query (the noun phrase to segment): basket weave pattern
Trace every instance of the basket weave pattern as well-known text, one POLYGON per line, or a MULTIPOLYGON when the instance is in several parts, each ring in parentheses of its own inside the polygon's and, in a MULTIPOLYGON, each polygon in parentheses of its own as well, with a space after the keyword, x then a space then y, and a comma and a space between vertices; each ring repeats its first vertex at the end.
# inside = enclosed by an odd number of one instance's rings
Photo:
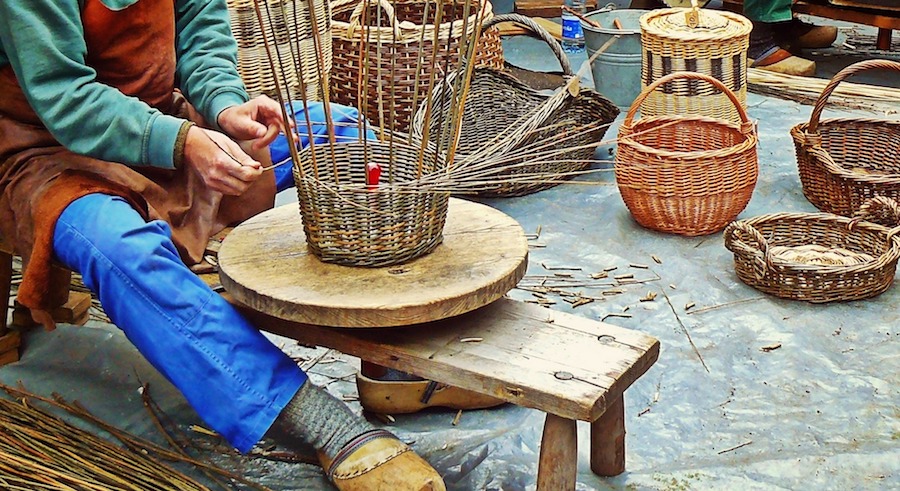
POLYGON ((852 217, 868 199, 878 196, 900 199, 900 121, 890 121, 872 118, 840 118, 819 120, 829 97, 839 83, 852 75, 866 70, 881 69, 900 71, 900 63, 886 60, 869 60, 854 64, 839 72, 823 90, 813 110, 809 122, 796 125, 790 131, 795 145, 799 174, 804 194, 809 201, 821 211, 852 217))
POLYGON ((729 225, 724 234, 725 246, 734 253, 735 272, 741 281, 761 291, 783 298, 819 303, 870 298, 885 291, 892 285, 900 252, 900 239, 894 235, 897 231, 878 224, 848 218, 828 213, 775 213, 735 222, 729 225), (818 250, 839 250, 845 256, 855 259, 844 264, 819 264, 808 262, 798 262, 776 258, 772 252, 778 249, 794 249, 816 245, 818 250))
MULTIPOLYGON (((662 76, 678 72, 697 72, 712 76, 722 82, 739 99, 741 107, 746 108, 747 80, 747 52, 752 23, 741 15, 725 12, 698 11, 699 25, 694 28, 684 23, 684 14, 692 9, 657 9, 642 15, 640 19, 642 51, 642 86, 645 88, 662 76)), ((648 96, 640 109, 644 118, 672 114, 695 114, 737 123, 741 121, 739 113, 726 95, 710 86, 693 80, 675 80, 648 96)))
MULTIPOLYGON (((613 103, 594 91, 584 88, 575 97, 568 97, 557 104, 547 104, 549 97, 523 83, 509 73, 486 67, 475 68, 467 91, 461 130, 454 160, 459 162, 495 143, 498 136, 512 128, 528 128, 532 130, 508 137, 493 155, 480 156, 496 158, 523 152, 523 148, 541 142, 539 151, 549 154, 544 160, 532 156, 504 159, 506 169, 482 175, 483 182, 495 181, 494 185, 487 184, 472 194, 485 197, 510 197, 526 195, 558 184, 559 180, 588 167, 594 152, 594 147, 574 148, 601 141, 609 123, 617 117, 619 111, 613 103), (514 180, 515 176, 541 176, 541 179, 514 180)), ((438 86, 434 92, 428 140, 440 143, 439 148, 449 148, 450 131, 441 131, 444 119, 433 114, 449 114, 452 103, 452 79, 447 79, 444 90, 438 86)), ((514 22, 529 29, 546 42, 557 58, 564 73, 571 77, 574 73, 559 43, 539 25, 527 17, 515 13, 496 16, 485 23, 484 27, 489 28, 503 22, 514 22)), ((417 142, 424 136, 424 123, 427 106, 423 102, 416 114, 411 133, 417 142)))
POLYGON ((750 199, 758 177, 755 129, 733 94, 718 80, 700 73, 680 72, 665 76, 644 89, 633 104, 620 127, 618 148, 615 160, 615 174, 618 187, 625 204, 640 225, 655 230, 689 236, 704 235, 721 230, 745 208, 750 199), (729 94, 743 122, 740 126, 725 121, 699 116, 660 116, 633 121, 637 109, 650 92, 674 78, 689 78, 708 82, 729 94))
POLYGON ((328 0, 314 0, 313 4, 317 25, 312 24, 309 8, 310 2, 303 0, 263 0, 268 7, 261 7, 264 28, 261 32, 253 0, 228 0, 227 4, 233 33, 238 45, 238 71, 251 97, 263 94, 276 97, 275 75, 282 81, 282 100, 299 99, 305 98, 297 75, 301 74, 306 90, 305 96, 306 100, 323 100, 322 90, 327 84, 327 78, 332 65, 331 12, 328 0), (269 41, 273 57, 284 69, 281 73, 273 74, 269 63, 263 32, 269 33, 269 41), (314 33, 318 30, 322 53, 320 60, 315 49, 314 33))
MULTIPOLYGON (((490 1, 485 4, 484 13, 476 15, 481 7, 479 2, 473 2, 468 19, 463 19, 463 4, 445 0, 441 25, 433 25, 436 4, 435 0, 401 0, 389 4, 384 0, 368 0, 367 22, 369 26, 360 26, 362 5, 359 0, 338 0, 332 3, 333 19, 333 65, 331 83, 333 101, 355 107, 365 106, 365 115, 374 125, 396 131, 408 132, 415 108, 426 97, 428 90, 428 70, 433 60, 436 68, 454 70, 460 63, 459 51, 461 44, 475 32, 476 17, 490 19, 493 15, 490 1), (362 80, 360 64, 361 50, 365 44, 367 52, 366 80, 362 80), (359 103, 359 83, 365 83, 364 104, 359 103), (438 36, 438 51, 433 57, 435 30, 438 36), (425 5, 430 2, 428 19, 424 19, 425 5), (417 70, 419 74, 419 89, 415 91, 417 70), (379 108, 379 100, 384 102, 379 108)), ((503 63, 502 48, 499 32, 496 28, 482 32, 476 52, 476 64, 501 68, 503 63)))
POLYGON ((426 192, 407 185, 420 177, 445 168, 444 160, 432 152, 426 150, 421 170, 418 163, 419 148, 403 144, 370 140, 334 145, 321 144, 303 149, 293 170, 303 225, 309 250, 322 261, 350 266, 378 267, 403 263, 428 253, 440 244, 448 210, 449 193, 426 192), (382 182, 375 191, 366 187, 366 162, 378 162, 383 169, 382 182))

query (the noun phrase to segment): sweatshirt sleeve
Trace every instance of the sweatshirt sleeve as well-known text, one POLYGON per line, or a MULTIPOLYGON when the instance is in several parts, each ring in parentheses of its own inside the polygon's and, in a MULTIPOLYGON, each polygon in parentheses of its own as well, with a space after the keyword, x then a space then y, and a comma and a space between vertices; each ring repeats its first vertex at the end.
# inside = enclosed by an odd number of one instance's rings
POLYGON ((0 44, 3 56, 12 68, 28 102, 53 136, 68 149, 79 154, 133 166, 152 166, 172 168, 176 138, 184 120, 163 114, 145 103, 97 81, 97 73, 86 64, 86 47, 78 0, 29 0, 25 1, 0 1, 0 44))
POLYGON ((226 108, 246 102, 249 98, 237 70, 237 44, 232 34, 226 0, 176 0, 176 48, 177 52, 176 83, 188 99, 206 119, 218 129, 217 119, 220 112, 226 108))

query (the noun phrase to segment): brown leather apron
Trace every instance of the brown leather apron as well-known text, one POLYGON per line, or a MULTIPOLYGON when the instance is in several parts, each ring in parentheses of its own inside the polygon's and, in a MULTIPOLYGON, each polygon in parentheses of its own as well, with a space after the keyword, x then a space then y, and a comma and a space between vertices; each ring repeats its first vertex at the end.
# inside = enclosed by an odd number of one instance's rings
MULTIPOLYGON (((0 232, 12 243, 27 265, 18 298, 21 303, 34 309, 45 309, 49 264, 52 254, 52 234, 57 218, 68 203, 86 194, 102 192, 125 197, 147 220, 162 219, 169 223, 173 231, 173 240, 187 265, 201 261, 209 237, 224 228, 274 206, 275 185, 273 173, 265 173, 243 196, 223 198, 221 194, 208 190, 193 172, 146 167, 135 168, 74 154, 60 145, 43 125, 26 100, 11 67, 0 68, 0 232)), ((97 71, 97 81, 116 87, 125 94, 136 97, 163 112, 204 123, 175 88, 175 16, 173 0, 140 0, 123 10, 111 11, 98 0, 85 0, 82 15, 87 51, 87 63, 97 71)))

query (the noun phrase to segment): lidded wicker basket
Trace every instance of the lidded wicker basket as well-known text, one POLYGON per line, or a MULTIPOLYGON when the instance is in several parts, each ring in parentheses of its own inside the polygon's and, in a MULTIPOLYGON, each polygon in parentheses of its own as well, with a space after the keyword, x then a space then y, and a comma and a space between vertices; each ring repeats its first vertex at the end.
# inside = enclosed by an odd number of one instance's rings
POLYGON ((276 75, 282 82, 282 100, 296 99, 323 100, 323 90, 328 84, 328 77, 332 66, 331 11, 328 0, 262 0, 261 10, 264 27, 262 31, 253 0, 227 0, 231 28, 238 45, 238 71, 251 97, 263 94, 275 97, 277 90, 275 83, 276 75), (272 33, 268 40, 273 51, 272 55, 285 68, 281 73, 273 74, 266 51, 266 41, 262 33, 272 33), (316 43, 320 43, 321 55, 317 54, 316 43), (306 92, 301 91, 301 78, 306 92), (315 39, 317 31, 319 40, 315 39))
POLYGON ((774 213, 734 222, 728 226, 724 233, 725 246, 734 253, 735 270, 740 280, 761 291, 783 298, 820 303, 870 298, 884 292, 892 285, 900 252, 900 227, 890 229, 882 224, 888 223, 897 224, 900 213, 896 201, 878 196, 861 207, 858 218, 853 219, 828 213, 774 213), (879 217, 891 216, 888 222, 879 217), (880 224, 862 220, 877 220, 880 224))
MULTIPOLYGON (((609 125, 619 114, 618 108, 610 101, 593 90, 581 88, 575 96, 565 90, 556 97, 549 96, 526 85, 510 73, 488 67, 479 67, 474 69, 465 98, 465 102, 454 162, 459 163, 474 155, 481 161, 492 159, 498 161, 496 171, 488 169, 480 173, 476 184, 464 194, 486 197, 514 197, 533 193, 559 184, 562 180, 590 166, 596 144, 601 141, 609 125)), ((429 119, 428 138, 442 150, 448 150, 452 132, 447 128, 454 103, 454 77, 450 76, 436 86, 430 99, 422 102, 415 116, 411 132, 414 141, 421 142, 426 135, 425 120, 429 119)), ((543 28, 529 18, 518 14, 503 14, 486 21, 483 28, 488 29, 503 22, 514 22, 536 34, 551 48, 567 78, 575 75, 559 43, 543 28)))
POLYGON ((678 72, 660 78, 642 91, 630 108, 620 127, 618 145, 615 161, 615 176, 622 199, 638 223, 650 229, 689 236, 706 235, 720 230, 737 217, 749 202, 758 177, 757 142, 755 127, 733 93, 719 81, 707 75, 690 72, 678 72), (673 80, 693 80, 711 84, 726 94, 743 122, 739 125, 727 121, 701 116, 682 116, 668 115, 642 118, 636 124, 633 119, 642 102, 653 92, 673 80))
MULTIPOLYGON (((436 70, 454 70, 460 63, 459 49, 475 31, 478 20, 489 20, 493 15, 491 3, 486 0, 472 2, 466 17, 463 2, 442 0, 440 23, 436 25, 438 0, 335 0, 331 5, 333 16, 333 64, 331 84, 333 101, 360 109, 373 125, 393 131, 408 132, 415 109, 428 93, 429 67, 434 66, 436 70)), ((503 64, 502 45, 497 28, 481 32, 475 56, 477 64, 501 68, 503 64)))
POLYGON ((843 80, 863 71, 877 69, 900 71, 900 63, 887 60, 866 60, 849 66, 837 73, 823 90, 811 114, 809 122, 795 125, 790 132, 795 144, 800 179, 804 194, 809 201, 821 211, 852 217, 868 199, 878 196, 900 199, 900 121, 871 118, 840 118, 820 120, 821 115, 831 94, 843 80))
POLYGON ((293 175, 297 190, 301 217, 309 250, 322 261, 349 266, 378 267, 403 263, 428 253, 441 243, 448 209, 449 193, 429 191, 415 185, 418 179, 436 172, 446 172, 443 156, 430 149, 424 149, 397 141, 364 140, 330 145, 326 143, 305 147, 299 154, 299 161, 293 166, 293 175), (366 165, 375 162, 383 169, 381 183, 374 187, 368 184, 366 165))
MULTIPOLYGON (((642 15, 640 19, 642 51, 642 87, 646 87, 661 77, 672 73, 685 71, 702 73, 718 79, 736 96, 742 108, 746 108, 747 80, 747 52, 752 23, 743 16, 729 12, 694 9, 657 9, 642 15)), ((726 95, 695 80, 688 79, 674 81, 648 96, 641 108, 642 116, 649 117, 671 114, 696 114, 737 123, 741 122, 739 113, 726 95)))

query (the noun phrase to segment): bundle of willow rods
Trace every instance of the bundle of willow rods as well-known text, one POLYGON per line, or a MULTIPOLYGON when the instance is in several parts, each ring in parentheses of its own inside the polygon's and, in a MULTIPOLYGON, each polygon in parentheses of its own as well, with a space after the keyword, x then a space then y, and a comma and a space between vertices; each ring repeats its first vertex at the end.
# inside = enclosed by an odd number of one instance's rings
MULTIPOLYGON (((796 101, 805 104, 815 104, 829 80, 807 77, 787 75, 754 68, 750 68, 748 72, 748 90, 755 93, 796 101)), ((829 99, 829 105, 855 109, 863 109, 886 114, 894 114, 900 112, 900 89, 866 84, 843 82, 837 88, 829 99)))
MULTIPOLYGON (((48 399, 0 383, 0 388, 17 399, 0 398, 0 488, 14 490, 86 490, 106 491, 111 489, 141 491, 151 490, 170 491, 210 490, 207 486, 163 463, 160 459, 185 462, 198 467, 209 475, 213 473, 260 490, 266 489, 207 463, 196 461, 179 452, 166 449, 126 433, 98 420, 77 403, 67 403, 58 396, 48 399), (36 400, 64 410, 102 429, 121 441, 126 447, 119 446, 92 433, 75 426, 34 405, 36 400)), ((221 481, 212 479, 224 487, 221 481)))

